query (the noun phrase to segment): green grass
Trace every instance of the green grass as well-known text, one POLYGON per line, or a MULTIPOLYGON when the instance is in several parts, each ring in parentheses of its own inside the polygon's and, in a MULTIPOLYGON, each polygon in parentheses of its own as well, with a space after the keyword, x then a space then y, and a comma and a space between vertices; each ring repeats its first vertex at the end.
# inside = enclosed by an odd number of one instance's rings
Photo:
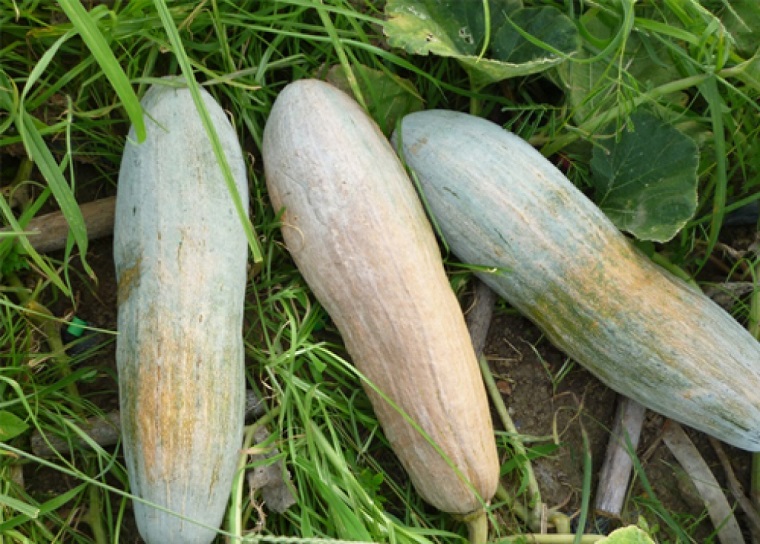
MULTIPOLYGON (((291 80, 324 76, 328 67, 341 64, 357 99, 371 108, 383 99, 367 88, 362 67, 408 80, 425 107, 472 111, 493 118, 541 148, 545 154, 567 160, 569 177, 581 187, 587 187, 589 158, 598 128, 614 121, 622 126, 635 106, 646 106, 694 137, 701 147, 698 212, 673 241, 656 247, 658 257, 700 280, 718 241, 723 217, 738 205, 760 200, 760 159, 757 97, 760 90, 752 39, 731 43, 719 23, 728 17, 726 2, 654 2, 622 3, 550 2, 580 24, 582 14, 597 8, 620 20, 614 35, 605 38, 584 27, 589 54, 584 62, 608 71, 582 101, 583 119, 569 106, 555 69, 472 90, 467 72, 452 58, 419 57, 387 47, 381 28, 381 3, 357 0, 209 1, 201 2, 140 0, 82 4, 78 1, 0 0, 0 218, 13 230, 0 236, 0 475, 0 542, 127 542, 132 532, 127 479, 118 447, 74 446, 74 452, 43 460, 30 453, 29 439, 32 432, 75 440, 85 419, 102 413, 103 384, 115 387, 114 367, 101 361, 112 352, 113 331, 102 331, 98 348, 70 358, 56 338, 66 312, 81 312, 80 295, 95 293, 106 278, 97 276, 92 251, 77 204, 87 198, 115 193, 121 152, 130 123, 141 119, 138 101, 149 85, 164 74, 181 74, 209 90, 228 111, 250 160, 252 270, 247 299, 245 337, 248 385, 266 399, 272 443, 291 476, 298 504, 283 514, 261 516, 242 482, 232 495, 223 533, 250 541, 304 541, 456 542, 466 538, 466 528, 452 517, 435 511, 417 496, 392 454, 333 326, 304 283, 282 245, 276 216, 268 203, 259 155, 264 124, 277 93, 291 80), (56 208, 64 213, 72 233, 67 248, 54 257, 37 253, 21 234, 30 219, 56 208), (669 56, 675 69, 671 79, 651 85, 635 78, 636 65, 626 63, 623 48, 635 33, 648 50, 669 56), (64 482, 60 488, 45 488, 52 479, 64 482)), ((529 480, 528 462, 513 462, 527 457, 508 432, 497 437, 505 462, 505 489, 489 512, 493 540, 532 529, 517 514, 529 480)), ((652 498, 643 506, 662 522, 657 537, 661 543, 689 537, 693 527, 652 498)), ((760 287, 747 300, 735 305, 734 315, 760 337, 760 287)), ((760 273, 758 255, 748 254, 729 271, 733 280, 755 280, 760 273)), ((448 257, 455 291, 462 293, 471 273, 448 257)), ((539 442, 532 451, 551 456, 553 448, 539 442)))

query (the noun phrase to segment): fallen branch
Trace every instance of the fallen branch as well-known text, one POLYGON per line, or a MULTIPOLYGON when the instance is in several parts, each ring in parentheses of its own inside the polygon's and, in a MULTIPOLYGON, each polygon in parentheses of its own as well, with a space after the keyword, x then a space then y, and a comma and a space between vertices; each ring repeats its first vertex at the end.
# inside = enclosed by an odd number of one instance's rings
MULTIPOLYGON (((59 250, 65 248, 69 230, 68 222, 61 212, 54 212, 31 219, 24 230, 30 243, 35 250, 42 253, 59 250)), ((89 240, 95 239, 110 235, 113 231, 115 203, 115 197, 109 197, 80 205, 80 209, 83 216, 89 240)), ((11 228, 3 227, 0 232, 11 232, 11 228)))
POLYGON ((646 408, 630 398, 619 396, 613 426, 599 478, 595 501, 595 510, 599 513, 609 517, 619 518, 624 504, 633 465, 632 457, 637 449, 641 430, 646 412, 646 408))
POLYGON ((717 531, 718 538, 722 544, 734 544, 743 543, 744 539, 732 509, 715 477, 702 457, 681 426, 674 421, 668 420, 664 426, 663 433, 663 440, 679 463, 689 476, 703 501, 713 524, 717 531))
POLYGON ((708 438, 724 470, 729 490, 746 516, 753 539, 760 540, 760 514, 753 503, 745 494, 743 487, 737 478, 734 472, 729 459, 720 442, 709 435, 708 438))

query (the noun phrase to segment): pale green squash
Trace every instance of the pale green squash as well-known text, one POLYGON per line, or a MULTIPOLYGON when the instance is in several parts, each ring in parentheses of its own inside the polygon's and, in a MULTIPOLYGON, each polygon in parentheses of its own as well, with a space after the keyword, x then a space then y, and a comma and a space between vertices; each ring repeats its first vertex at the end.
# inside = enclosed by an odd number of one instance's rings
POLYGON ((407 115, 394 138, 409 168, 416 173, 430 210, 452 252, 465 263, 492 268, 494 273, 479 273, 481 279, 545 331, 550 340, 613 389, 654 410, 739 447, 755 451, 760 450, 760 345, 739 323, 699 291, 676 278, 637 251, 600 210, 531 145, 487 120, 456 112, 428 111, 407 115))
MULTIPOLYGON (((118 319, 117 356, 124 449, 132 494, 186 517, 188 521, 137 501, 133 502, 138 528, 148 544, 206 544, 212 540, 224 514, 242 440, 244 395, 242 324, 247 262, 247 240, 188 88, 153 86, 142 99, 148 138, 138 145, 131 131, 124 153, 119 178, 114 231, 114 254, 118 284, 118 319)), ((247 209, 246 167, 237 137, 221 108, 205 90, 202 95, 224 147, 240 194, 247 209)))

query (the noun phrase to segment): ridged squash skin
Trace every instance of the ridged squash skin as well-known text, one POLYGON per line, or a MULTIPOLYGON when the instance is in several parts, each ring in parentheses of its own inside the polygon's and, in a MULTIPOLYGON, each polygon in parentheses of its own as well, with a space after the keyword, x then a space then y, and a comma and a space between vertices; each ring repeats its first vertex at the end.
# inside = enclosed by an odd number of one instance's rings
MULTIPOLYGON (((216 528, 220 525, 230 493, 242 441, 244 409, 244 384, 242 325, 246 281, 247 240, 212 149, 188 89, 154 85, 142 99, 147 133, 146 140, 138 144, 132 130, 123 155, 118 183, 114 233, 114 254, 118 284, 118 331, 116 352, 124 450, 132 494, 191 519, 186 521, 134 500, 135 515, 140 533, 149 544, 207 544, 215 537, 215 530, 200 528, 195 522, 216 528)), ((248 190, 243 155, 235 133, 220 106, 203 90, 203 98, 224 148, 246 210, 248 190)))
POLYGON ((308 285, 334 321, 358 370, 426 432, 448 458, 448 462, 392 405, 370 387, 365 387, 383 430, 420 496, 443 511, 463 514, 478 511, 496 492, 499 467, 487 397, 461 309, 448 281, 437 243, 413 186, 386 138, 354 100, 325 82, 303 79, 287 86, 277 98, 265 128, 262 151, 269 195, 275 210, 282 211, 282 233, 288 249, 308 285))
POLYGON ((481 279, 545 331, 550 340, 613 389, 658 412, 746 450, 760 451, 760 345, 739 323, 699 291, 659 267, 634 248, 599 209, 566 179, 564 175, 525 141, 490 122, 464 113, 431 110, 407 115, 393 138, 409 168, 417 174, 427 204, 452 252, 463 262, 493 268, 495 273, 480 273, 481 279))

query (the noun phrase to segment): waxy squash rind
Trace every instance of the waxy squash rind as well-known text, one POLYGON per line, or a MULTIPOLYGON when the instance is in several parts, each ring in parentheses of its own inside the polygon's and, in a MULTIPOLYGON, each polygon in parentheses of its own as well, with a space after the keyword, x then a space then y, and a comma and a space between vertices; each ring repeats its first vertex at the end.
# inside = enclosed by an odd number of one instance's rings
MULTIPOLYGON (((188 88, 155 84, 142 99, 148 137, 139 145, 132 130, 124 151, 119 178, 114 230, 114 254, 118 287, 118 332, 116 352, 125 458, 132 494, 188 519, 183 519, 137 500, 133 504, 140 534, 150 544, 180 543, 207 544, 214 538, 226 508, 242 440, 244 408, 244 389, 242 324, 246 282, 247 239, 188 88)), ((246 209, 248 192, 244 159, 235 133, 221 108, 205 90, 201 93, 224 149, 246 209)))
POLYGON ((450 111, 433 110, 406 115, 393 139, 409 168, 417 175, 426 202, 452 252, 465 263, 492 268, 494 273, 479 273, 480 278, 544 331, 551 341, 613 389, 651 409, 746 450, 760 451, 760 345, 738 322, 698 290, 668 273, 634 248, 603 213, 558 170, 525 141, 482 118, 450 111))
POLYGON ((370 387, 365 387, 386 437, 422 497, 443 511, 463 514, 478 511, 494 495, 497 486, 499 466, 486 394, 461 310, 444 271, 439 248, 414 188, 384 135, 353 99, 330 85, 316 80, 301 80, 288 85, 277 98, 265 128, 262 151, 269 195, 276 211, 281 211, 282 233, 288 249, 305 280, 336 325, 358 370, 399 407, 395 407, 370 387), (399 412, 399 408, 427 434, 427 438, 399 412))

